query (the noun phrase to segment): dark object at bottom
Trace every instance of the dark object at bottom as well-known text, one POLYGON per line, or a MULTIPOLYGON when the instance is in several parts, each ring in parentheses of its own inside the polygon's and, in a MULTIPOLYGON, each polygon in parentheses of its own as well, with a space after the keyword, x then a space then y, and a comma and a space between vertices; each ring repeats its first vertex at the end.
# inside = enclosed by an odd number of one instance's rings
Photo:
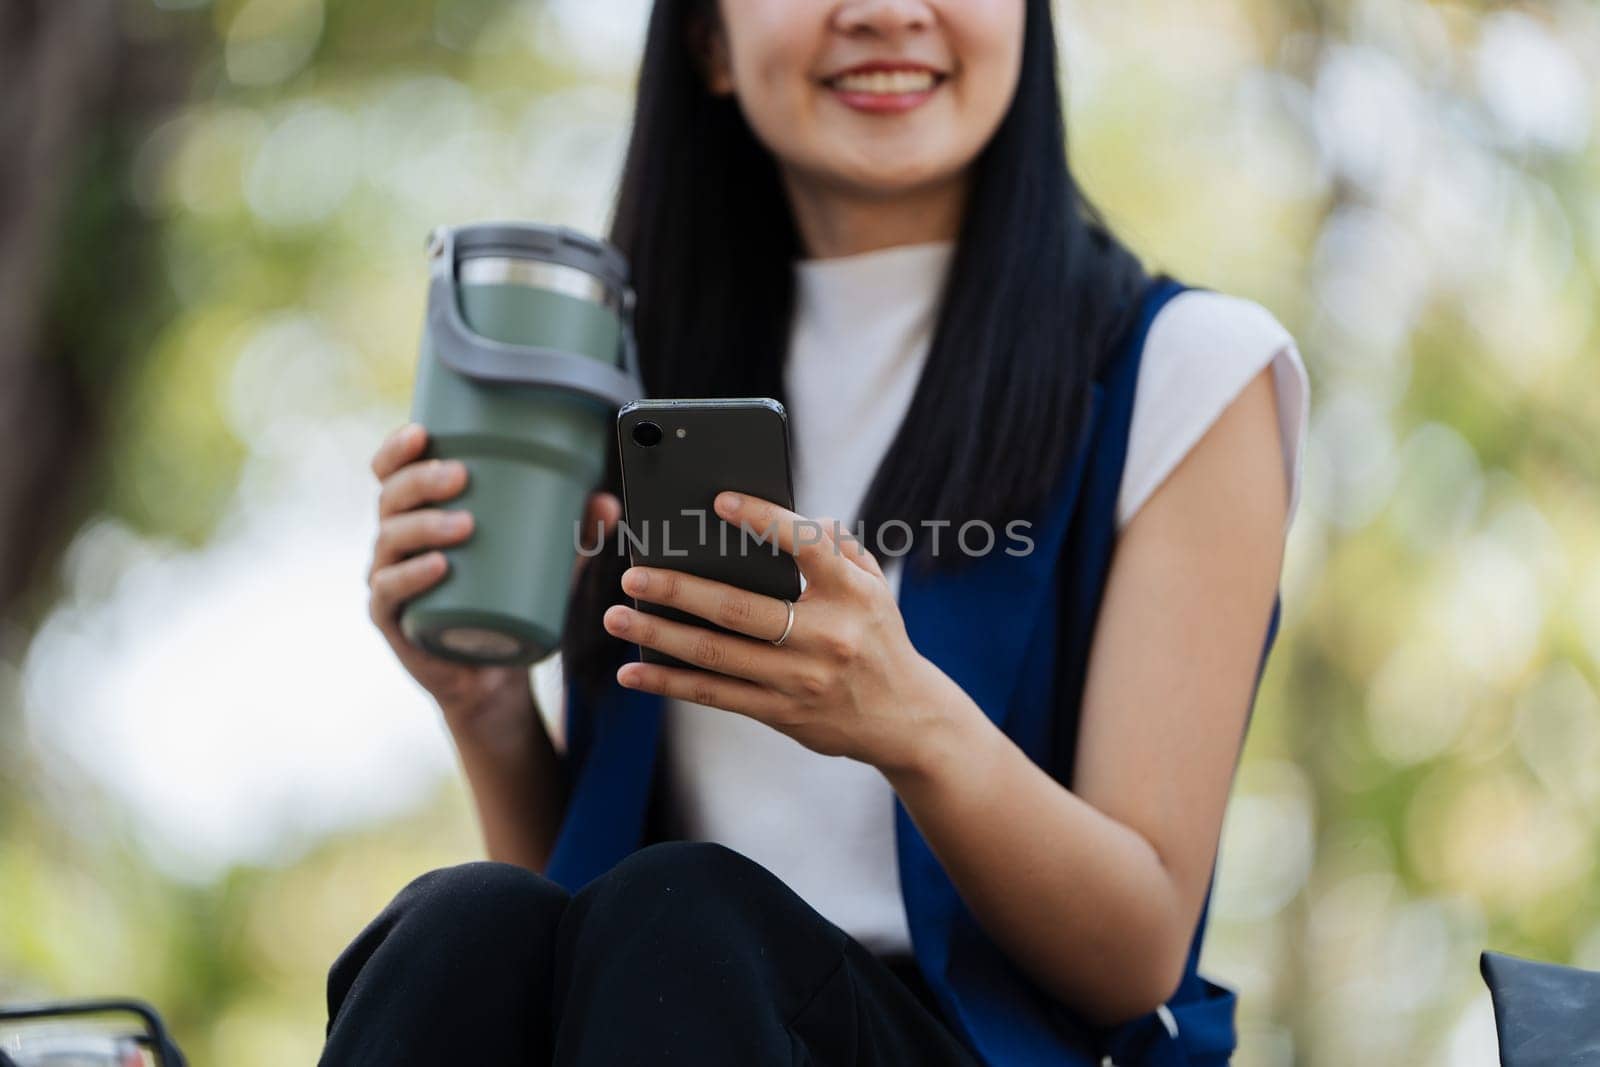
POLYGON ((978 1067, 979 1062, 890 965, 815 911, 770 871, 733 850, 712 843, 669 841, 641 848, 574 893, 531 871, 503 864, 473 863, 432 872, 409 884, 333 964, 328 987, 330 1026, 322 1067, 400 1067, 454 1063, 501 1067, 547 1064, 569 1067, 678 1063, 707 1067, 789 1064, 870 1067, 978 1067))
POLYGON ((1479 967, 1492 996, 1502 1067, 1570 1067, 1574 1065, 1600 1065, 1600 973, 1484 951, 1479 967))
POLYGON ((915 994, 932 1015, 939 1017, 942 1010, 938 1005, 936 997, 931 987, 923 976, 914 956, 908 953, 898 954, 878 955, 878 959, 915 994))
POLYGON ((111 1016, 131 1016, 139 1020, 139 1028, 132 1033, 104 1026, 87 1026, 79 1033, 67 1028, 21 1029, 10 1039, 0 1032, 0 1067, 28 1067, 35 1062, 47 1063, 60 1062, 69 1049, 75 1051, 71 1063, 96 1063, 93 1052, 78 1050, 76 1042, 103 1048, 107 1064, 125 1062, 115 1057, 118 1049, 130 1046, 149 1050, 157 1067, 186 1067, 184 1058, 168 1033, 158 1013, 149 1005, 137 1000, 98 999, 26 1005, 0 1006, 0 1031, 7 1029, 6 1024, 48 1023, 53 1020, 89 1020, 111 1016))

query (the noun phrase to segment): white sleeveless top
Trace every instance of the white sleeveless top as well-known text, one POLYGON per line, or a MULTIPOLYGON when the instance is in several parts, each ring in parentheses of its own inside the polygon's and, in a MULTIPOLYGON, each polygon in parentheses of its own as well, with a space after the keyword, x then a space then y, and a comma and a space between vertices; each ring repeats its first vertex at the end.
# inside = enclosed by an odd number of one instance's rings
MULTIPOLYGON (((671 699, 663 707, 667 786, 688 838, 722 842, 769 868, 819 912, 875 952, 910 951, 910 938, 899 887, 891 788, 876 768, 850 759, 817 755, 786 736, 742 715, 671 699)), ((940 241, 795 264, 796 313, 785 376, 797 512, 855 523, 867 486, 905 415, 927 354, 943 280, 955 243, 940 241)), ((1249 381, 1266 366, 1273 369, 1291 521, 1298 499, 1309 395, 1306 373, 1293 339, 1272 315, 1254 302, 1193 290, 1171 300, 1156 317, 1143 353, 1117 510, 1119 527, 1125 524, 1249 381)), ((563 694, 557 654, 534 668, 535 691, 558 746, 563 694)), ((900 561, 879 559, 897 595, 900 561)))

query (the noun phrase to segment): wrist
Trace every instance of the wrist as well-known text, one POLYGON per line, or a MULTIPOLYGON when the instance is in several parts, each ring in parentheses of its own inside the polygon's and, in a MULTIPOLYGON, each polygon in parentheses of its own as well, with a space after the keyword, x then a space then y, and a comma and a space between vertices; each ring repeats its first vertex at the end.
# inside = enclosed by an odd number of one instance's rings
POLYGON ((923 679, 916 689, 910 705, 904 740, 894 757, 880 765, 880 769, 897 793, 904 797, 936 789, 976 755, 993 725, 978 705, 951 679, 929 661, 924 660, 923 679))
POLYGON ((525 678, 521 685, 501 686, 484 693, 439 700, 441 712, 455 744, 465 754, 469 752, 508 755, 526 751, 537 730, 542 730, 530 687, 525 678))

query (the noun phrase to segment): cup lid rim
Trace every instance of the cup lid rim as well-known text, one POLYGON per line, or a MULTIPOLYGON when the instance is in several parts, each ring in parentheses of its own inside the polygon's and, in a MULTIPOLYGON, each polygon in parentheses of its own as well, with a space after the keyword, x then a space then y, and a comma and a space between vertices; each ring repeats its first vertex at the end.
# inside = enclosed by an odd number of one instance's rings
POLYGON ((565 226, 538 223, 509 221, 476 223, 452 228, 456 260, 490 257, 525 258, 556 263, 589 273, 622 295, 629 287, 628 264, 621 252, 608 242, 565 226))

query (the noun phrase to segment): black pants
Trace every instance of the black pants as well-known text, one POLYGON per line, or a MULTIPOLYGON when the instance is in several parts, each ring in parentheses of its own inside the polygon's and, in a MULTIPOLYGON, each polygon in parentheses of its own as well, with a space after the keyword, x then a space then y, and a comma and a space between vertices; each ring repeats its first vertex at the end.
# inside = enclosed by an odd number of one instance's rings
POLYGON ((407 886, 337 959, 328 978, 329 1025, 323 1067, 429 1064, 516 1065, 781 1065, 886 1064, 977 1067, 978 1061, 947 1029, 913 963, 882 960, 815 911, 770 871, 730 849, 712 843, 672 841, 642 847, 575 894, 531 871, 500 863, 471 863, 428 873, 407 886))

